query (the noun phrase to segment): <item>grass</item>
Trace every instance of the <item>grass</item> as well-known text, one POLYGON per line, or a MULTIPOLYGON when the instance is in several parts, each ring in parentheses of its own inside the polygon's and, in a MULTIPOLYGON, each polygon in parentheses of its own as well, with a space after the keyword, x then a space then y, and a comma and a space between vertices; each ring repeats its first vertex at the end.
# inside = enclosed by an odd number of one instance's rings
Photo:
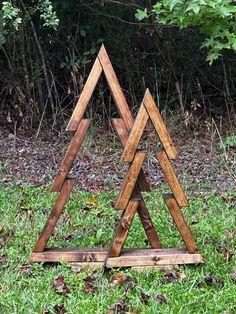
MULTIPOLYGON (((49 192, 49 188, 37 187, 22 188, 17 186, 13 186, 8 188, 0 190, 0 213, 1 217, 0 228, 0 313, 7 314, 20 313, 109 313, 124 313, 128 312, 145 313, 236 313, 235 293, 236 289, 235 240, 235 202, 226 195, 222 196, 211 193, 197 195, 189 194, 190 207, 183 211, 205 260, 205 264, 200 266, 182 266, 168 273, 150 269, 139 273, 129 269, 118 270, 119 274, 123 274, 127 279, 122 283, 114 286, 110 286, 117 270, 108 272, 87 270, 80 270, 64 262, 55 265, 32 264, 28 262, 29 256, 34 246, 36 239, 46 220, 55 199, 55 195, 49 192), (64 295, 54 286, 55 279, 59 277, 63 277, 66 288, 64 295), (92 290, 84 289, 91 278, 92 290)), ((53 236, 50 240, 49 246, 86 247, 107 247, 112 237, 115 223, 121 215, 112 209, 111 202, 115 200, 116 195, 112 192, 103 193, 97 196, 89 193, 74 191, 64 213, 58 223, 53 236)), ((162 186, 160 190, 154 190, 145 196, 152 216, 162 242, 167 247, 183 247, 183 243, 163 203, 161 193, 166 187, 162 186)), ((125 245, 127 247, 147 247, 145 235, 138 218, 136 216, 125 245)))

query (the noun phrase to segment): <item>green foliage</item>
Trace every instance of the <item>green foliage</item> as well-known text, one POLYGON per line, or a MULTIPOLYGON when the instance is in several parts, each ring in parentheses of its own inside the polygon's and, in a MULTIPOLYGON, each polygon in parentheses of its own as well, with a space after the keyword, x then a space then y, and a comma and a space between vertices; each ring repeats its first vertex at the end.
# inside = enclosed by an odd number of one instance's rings
MULTIPOLYGON (((6 36, 8 32, 13 31, 18 31, 20 26, 23 21, 23 16, 22 11, 18 6, 13 5, 12 1, 3 1, 0 13, 0 46, 6 42, 6 36)), ((31 17, 39 11, 40 13, 40 17, 44 22, 43 26, 48 26, 56 29, 60 20, 57 17, 56 13, 53 9, 52 4, 50 0, 41 0, 37 6, 33 2, 31 6, 27 6, 27 12, 31 17)), ((27 17, 24 18, 27 20, 27 17)))
MULTIPOLYGON (((231 49, 236 51, 236 6, 234 6, 230 0, 190 0, 186 1, 180 0, 162 0, 153 6, 153 11, 156 16, 156 20, 157 24, 170 25, 179 27, 181 29, 189 27, 194 27, 198 28, 199 32, 205 36, 205 38, 201 46, 208 49, 208 53, 207 60, 210 64, 220 56, 223 49, 231 49)), ((137 12, 136 17, 140 20, 147 17, 147 11, 137 12)))
POLYGON ((59 25, 59 20, 57 17, 56 13, 53 9, 53 8, 52 4, 50 0, 41 0, 39 4, 39 9, 41 13, 40 16, 40 18, 45 21, 44 22, 43 26, 48 26, 54 28, 52 29, 57 29, 58 23, 59 25))
POLYGON ((20 16, 20 9, 12 5, 11 1, 4 1, 2 4, 2 15, 3 25, 4 27, 9 25, 13 27, 16 30, 18 30, 20 25, 22 21, 22 19, 20 16))

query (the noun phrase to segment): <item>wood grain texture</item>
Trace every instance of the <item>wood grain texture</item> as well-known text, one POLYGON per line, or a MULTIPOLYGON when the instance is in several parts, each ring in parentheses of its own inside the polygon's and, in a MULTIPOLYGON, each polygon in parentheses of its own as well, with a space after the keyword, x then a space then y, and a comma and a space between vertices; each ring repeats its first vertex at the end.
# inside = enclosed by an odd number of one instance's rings
POLYGON ((122 248, 126 239, 131 225, 139 203, 139 200, 132 200, 132 198, 129 202, 127 207, 122 216, 121 220, 117 226, 115 234, 111 243, 111 245, 110 249, 108 253, 108 257, 110 257, 119 256, 122 248))
POLYGON ((60 169, 55 179, 51 188, 51 192, 58 192, 60 191, 65 180, 70 170, 78 152, 79 148, 80 148, 86 134, 91 121, 90 119, 85 119, 81 120, 76 132, 69 146, 65 156, 61 164, 60 169))
POLYGON ((100 62, 98 58, 96 58, 96 59, 90 73, 88 78, 82 91, 78 101, 71 117, 67 126, 67 131, 74 132, 77 128, 81 120, 82 119, 86 109, 89 101, 92 95, 97 83, 100 76, 102 72, 102 68, 100 62))
POLYGON ((170 159, 175 159, 179 156, 173 144, 165 125, 160 114, 158 109, 157 108, 153 98, 148 88, 145 94, 143 102, 146 109, 152 122, 154 127, 167 154, 170 159))
POLYGON ((148 210, 146 206, 142 196, 141 195, 141 199, 139 203, 138 210, 137 210, 142 224, 146 234, 149 243, 153 249, 162 248, 162 245, 160 241, 157 233, 153 224, 148 210))
POLYGON ((194 253, 198 252, 198 248, 196 243, 192 235, 190 230, 187 225, 180 209, 180 208, 177 203, 173 194, 167 194, 163 196, 166 204, 177 227, 177 228, 180 233, 187 248, 189 252, 190 253, 194 253))
MULTIPOLYGON (((128 139, 128 132, 127 130, 124 122, 123 119, 112 119, 112 122, 113 126, 117 133, 123 147, 125 147, 126 144, 128 139)), ((150 186, 148 182, 145 174, 143 170, 144 169, 141 169, 139 174, 137 183, 141 191, 147 192, 150 191, 150 186)))
MULTIPOLYGON (((169 265, 194 264, 199 264, 203 263, 202 255, 198 254, 189 254, 186 250, 180 249, 123 249, 119 257, 112 257, 107 259, 106 266, 110 268, 117 267, 137 267, 169 265)), ((40 253, 33 252, 30 258, 31 262, 58 262, 62 261, 75 262, 86 262, 87 264, 96 262, 100 263, 103 262, 104 264, 109 249, 102 249, 96 248, 94 249, 47 249, 43 252, 38 252, 40 253)))
POLYGON ((146 152, 141 151, 137 151, 134 158, 132 163, 129 168, 122 185, 121 190, 116 203, 115 204, 114 208, 120 210, 125 210, 127 206, 133 191, 136 183, 143 163, 146 155, 146 152))
MULTIPOLYGON (((150 191, 150 187, 146 179, 145 175, 141 169, 140 173, 138 177, 138 181, 136 185, 134 190, 135 194, 140 194, 141 198, 141 202, 139 202, 138 211, 139 216, 144 229, 148 239, 149 243, 152 248, 162 248, 159 238, 154 226, 148 210, 141 195, 140 190, 143 191, 150 191)), ((112 122, 115 129, 116 130, 121 142, 124 148, 128 138, 128 132, 123 121, 123 119, 112 119, 112 122)))
POLYGON ((123 119, 127 129, 129 132, 132 128, 133 124, 133 119, 126 100, 122 90, 119 83, 116 75, 108 55, 104 46, 103 44, 99 52, 98 57, 100 62, 106 78, 114 99, 116 105, 122 119, 123 119))
POLYGON ((170 187, 173 194, 176 199, 177 202, 180 207, 187 207, 189 204, 182 187, 179 182, 170 161, 169 160, 165 151, 158 149, 155 153, 156 157, 158 160, 167 182, 170 187))
POLYGON ((44 249, 51 235, 60 216, 67 201, 76 181, 71 179, 67 179, 64 183, 60 192, 57 198, 54 206, 46 223, 37 241, 35 248, 34 247, 34 252, 42 252, 44 249))
POLYGON ((122 155, 122 159, 126 162, 132 162, 133 159, 136 151, 138 148, 139 143, 142 136, 148 120, 149 116, 143 104, 144 103, 142 103, 139 111, 135 120, 127 141, 122 155))

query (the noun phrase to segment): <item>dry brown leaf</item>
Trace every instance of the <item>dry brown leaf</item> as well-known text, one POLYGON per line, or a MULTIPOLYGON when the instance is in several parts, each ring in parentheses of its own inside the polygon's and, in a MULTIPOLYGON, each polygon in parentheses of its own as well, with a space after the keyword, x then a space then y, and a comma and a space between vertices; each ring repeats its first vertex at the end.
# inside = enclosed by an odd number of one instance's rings
POLYGON ((112 277, 110 282, 109 285, 109 286, 114 287, 114 286, 119 284, 127 280, 127 277, 123 274, 116 272, 115 272, 113 277, 112 277))

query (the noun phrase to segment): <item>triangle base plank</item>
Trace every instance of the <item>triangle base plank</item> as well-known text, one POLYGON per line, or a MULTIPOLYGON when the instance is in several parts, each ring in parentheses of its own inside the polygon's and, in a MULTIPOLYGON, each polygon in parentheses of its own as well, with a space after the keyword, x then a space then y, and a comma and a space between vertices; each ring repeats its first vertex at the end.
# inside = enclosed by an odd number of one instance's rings
MULTIPOLYGON (((190 254, 185 249, 137 249, 133 248, 131 249, 123 249, 119 257, 109 257, 106 263, 106 267, 110 268, 119 267, 154 267, 170 265, 175 265, 173 266, 188 264, 202 264, 203 260, 200 254, 190 254)), ((103 266, 108 253, 108 249, 102 248, 70 249, 53 248, 49 249, 48 248, 43 252, 38 252, 40 253, 33 252, 31 256, 31 262, 60 262, 62 261, 86 263, 87 268, 91 264, 91 268, 93 268, 95 263, 98 263, 98 268, 103 266)))

